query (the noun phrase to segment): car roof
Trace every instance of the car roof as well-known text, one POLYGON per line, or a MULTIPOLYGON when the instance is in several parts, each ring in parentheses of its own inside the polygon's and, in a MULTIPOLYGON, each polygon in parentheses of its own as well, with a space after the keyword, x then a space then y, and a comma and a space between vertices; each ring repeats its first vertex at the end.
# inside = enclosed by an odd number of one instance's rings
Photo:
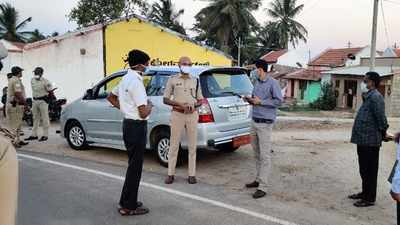
MULTIPOLYGON (((229 70, 241 70, 246 71, 246 69, 242 67, 222 67, 202 66, 195 66, 191 67, 191 73, 192 75, 197 77, 201 74, 207 71, 229 70)), ((175 74, 180 73, 180 68, 177 66, 149 66, 147 71, 149 72, 146 72, 150 74, 157 73, 162 73, 175 74)), ((112 74, 112 76, 118 76, 125 75, 127 70, 123 70, 112 74)))

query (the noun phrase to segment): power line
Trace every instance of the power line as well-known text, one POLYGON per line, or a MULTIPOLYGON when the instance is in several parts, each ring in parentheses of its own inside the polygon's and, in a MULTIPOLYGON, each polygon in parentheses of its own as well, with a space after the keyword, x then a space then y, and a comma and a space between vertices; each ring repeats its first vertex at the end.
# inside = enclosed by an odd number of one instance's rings
POLYGON ((387 46, 390 46, 390 40, 389 36, 388 27, 386 19, 383 5, 383 1, 381 1, 381 6, 383 21, 385 29, 386 40, 387 42, 387 46))

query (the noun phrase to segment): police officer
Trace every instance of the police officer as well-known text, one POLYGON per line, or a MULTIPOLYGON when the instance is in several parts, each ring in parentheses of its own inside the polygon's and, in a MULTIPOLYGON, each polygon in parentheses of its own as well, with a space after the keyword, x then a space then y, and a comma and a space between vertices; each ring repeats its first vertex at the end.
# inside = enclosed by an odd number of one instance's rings
POLYGON ((15 137, 13 141, 14 146, 18 148, 24 145, 29 144, 20 140, 20 133, 22 126, 23 117, 24 111, 27 106, 25 96, 25 89, 21 81, 23 69, 17 66, 11 68, 11 70, 13 77, 9 78, 8 84, 7 97, 6 112, 9 125, 15 137))
POLYGON ((52 92, 52 85, 47 79, 43 78, 43 74, 44 70, 40 67, 38 67, 33 71, 34 77, 31 81, 33 101, 32 105, 33 123, 32 135, 24 140, 28 141, 33 140, 38 140, 38 129, 41 121, 42 122, 43 134, 39 141, 48 141, 48 132, 50 124, 49 118, 48 105, 48 95, 51 90, 52 92))
POLYGON ((195 175, 196 167, 197 135, 198 113, 196 108, 200 106, 199 100, 203 99, 201 89, 199 84, 199 80, 191 76, 190 72, 192 64, 190 57, 182 57, 179 61, 179 66, 181 73, 172 77, 168 80, 164 94, 164 104, 172 106, 171 123, 171 133, 169 154, 168 175, 165 181, 166 184, 172 184, 174 181, 175 170, 178 154, 181 137, 183 131, 186 130, 188 140, 189 156, 189 174, 188 181, 191 185, 197 183, 195 175))

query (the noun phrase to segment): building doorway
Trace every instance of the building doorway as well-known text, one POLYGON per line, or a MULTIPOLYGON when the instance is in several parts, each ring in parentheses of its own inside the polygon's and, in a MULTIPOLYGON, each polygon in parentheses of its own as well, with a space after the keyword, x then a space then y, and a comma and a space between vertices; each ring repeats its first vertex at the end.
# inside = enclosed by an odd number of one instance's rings
POLYGON ((353 108, 353 105, 355 100, 357 96, 357 84, 358 84, 356 80, 345 80, 345 88, 344 93, 346 97, 346 102, 345 106, 348 108, 353 108))

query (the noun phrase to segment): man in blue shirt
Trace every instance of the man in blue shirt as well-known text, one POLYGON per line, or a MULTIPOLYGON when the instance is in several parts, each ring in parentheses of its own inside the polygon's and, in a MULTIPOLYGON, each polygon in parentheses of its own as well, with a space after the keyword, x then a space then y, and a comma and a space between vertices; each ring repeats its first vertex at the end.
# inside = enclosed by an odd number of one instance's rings
POLYGON ((283 99, 281 89, 278 81, 267 75, 268 65, 266 61, 262 60, 257 60, 255 63, 258 79, 256 80, 252 96, 244 98, 253 106, 252 117, 253 118, 252 125, 252 144, 256 160, 256 179, 252 183, 246 184, 246 188, 257 188, 256 192, 253 194, 253 198, 257 199, 265 196, 268 183, 269 173, 271 169, 271 136, 273 125, 276 119, 277 113, 277 108, 282 105, 283 99))

